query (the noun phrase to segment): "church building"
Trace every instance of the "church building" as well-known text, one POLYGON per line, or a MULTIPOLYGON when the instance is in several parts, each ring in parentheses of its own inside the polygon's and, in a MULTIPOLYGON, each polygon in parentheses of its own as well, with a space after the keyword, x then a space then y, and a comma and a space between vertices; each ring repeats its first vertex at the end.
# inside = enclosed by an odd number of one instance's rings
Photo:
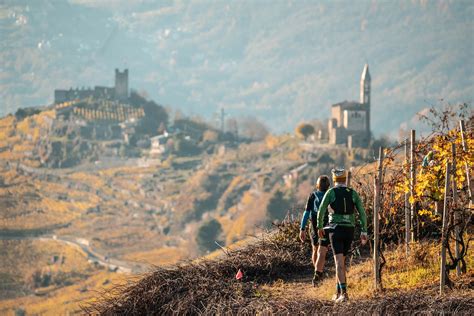
POLYGON ((332 105, 331 110, 331 117, 328 122, 329 144, 338 145, 336 144, 346 145, 350 148, 355 147, 368 147, 371 139, 370 120, 370 90, 371 80, 368 63, 366 64, 361 75, 360 86, 360 98, 359 102, 353 101, 345 101, 332 105))

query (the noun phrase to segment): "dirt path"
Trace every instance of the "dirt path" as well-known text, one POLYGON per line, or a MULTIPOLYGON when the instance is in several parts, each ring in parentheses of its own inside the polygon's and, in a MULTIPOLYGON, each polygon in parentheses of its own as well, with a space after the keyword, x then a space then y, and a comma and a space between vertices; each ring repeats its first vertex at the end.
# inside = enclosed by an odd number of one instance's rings
POLYGON ((369 262, 354 265, 349 270, 347 279, 349 287, 348 291, 350 300, 343 303, 336 304, 330 299, 335 291, 335 281, 333 263, 326 265, 328 276, 316 287, 312 287, 312 270, 285 280, 277 280, 271 284, 259 286, 259 292, 262 297, 280 302, 292 310, 296 307, 301 306, 301 312, 308 314, 335 314, 354 315, 409 314, 420 313, 425 314, 456 313, 470 315, 474 315, 474 273, 467 274, 457 282, 459 288, 452 289, 440 297, 437 283, 427 284, 410 289, 389 289, 376 293, 371 291, 372 275, 367 269, 369 262), (365 284, 366 289, 362 290, 361 284, 365 284))
POLYGON ((305 274, 286 281, 278 280, 272 284, 260 288, 262 296, 281 305, 286 309, 310 315, 317 314, 366 315, 423 314, 427 315, 440 314, 474 315, 474 290, 472 286, 462 289, 450 291, 441 297, 438 293, 438 284, 431 284, 409 290, 387 290, 383 292, 367 294, 357 293, 356 289, 349 290, 350 301, 336 304, 330 298, 335 291, 333 276, 325 280, 319 287, 313 288, 311 284, 312 274, 305 274))

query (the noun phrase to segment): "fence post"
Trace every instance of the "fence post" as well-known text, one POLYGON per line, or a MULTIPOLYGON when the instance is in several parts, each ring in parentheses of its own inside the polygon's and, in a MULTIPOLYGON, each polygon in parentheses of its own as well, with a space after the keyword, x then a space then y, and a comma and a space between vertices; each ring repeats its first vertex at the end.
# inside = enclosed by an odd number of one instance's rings
MULTIPOLYGON (((410 215, 409 198, 409 194, 407 191, 404 195, 404 200, 405 222, 405 229, 406 251, 406 255, 408 256, 410 249, 411 233, 410 235, 411 229, 411 219, 410 215)), ((409 154, 408 143, 408 138, 406 138, 405 141, 405 160, 404 171, 408 179, 409 154)))
POLYGON ((379 219, 380 205, 381 189, 383 170, 383 160, 384 156, 383 147, 380 147, 379 150, 378 173, 374 181, 374 212, 373 216, 374 224, 374 278, 375 289, 378 290, 382 287, 381 281, 380 268, 380 261, 379 246, 380 242, 379 233, 379 219))
MULTIPOLYGON (((456 212, 458 199, 457 193, 456 172, 456 147, 455 143, 452 143, 452 174, 453 172, 452 181, 453 198, 454 212, 453 217, 454 219, 453 224, 455 225, 454 229, 455 233, 455 255, 456 259, 459 259, 459 253, 460 247, 459 243, 460 237, 460 231, 458 223, 459 217, 457 210, 456 212)), ((460 277, 461 271, 459 262, 457 262, 456 269, 456 275, 460 277)))
MULTIPOLYGON (((465 164, 466 174, 466 178, 468 190, 470 205, 471 208, 474 204, 474 199, 472 191, 472 187, 470 175, 470 170, 468 162, 466 160, 465 164)), ((469 150, 465 135, 465 125, 464 120, 460 120, 460 128, 462 141, 463 151, 467 153, 468 153, 469 150)))
POLYGON ((379 290, 379 283, 380 273, 379 266, 380 268, 379 249, 378 245, 379 243, 379 228, 378 207, 377 203, 378 197, 378 183, 377 174, 374 179, 374 209, 373 213, 374 245, 373 259, 374 261, 374 286, 375 290, 379 290))
POLYGON ((448 199, 449 185, 450 179, 449 181, 451 170, 451 163, 447 162, 446 165, 445 191, 444 196, 443 214, 441 248, 441 253, 440 276, 440 294, 443 294, 446 281, 446 248, 448 240, 447 232, 448 218, 448 199))
MULTIPOLYGON (((410 149, 410 195, 413 200, 414 198, 414 188, 416 184, 416 177, 415 154, 415 130, 411 130, 410 149)), ((411 218, 410 222, 411 236, 411 241, 415 241, 416 239, 415 227, 416 221, 416 208, 415 210, 416 204, 414 200, 411 204, 411 218)))
POLYGON ((351 185, 351 179, 352 173, 350 169, 347 173, 346 184, 347 187, 350 187, 351 185))

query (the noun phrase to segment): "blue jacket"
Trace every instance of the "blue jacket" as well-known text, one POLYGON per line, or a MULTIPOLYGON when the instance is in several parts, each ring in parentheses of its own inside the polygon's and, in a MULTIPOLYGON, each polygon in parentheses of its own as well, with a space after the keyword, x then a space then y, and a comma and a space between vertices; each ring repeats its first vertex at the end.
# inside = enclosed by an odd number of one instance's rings
POLYGON ((304 230, 307 224, 308 218, 315 219, 317 218, 317 213, 322 200, 325 194, 325 192, 319 191, 313 191, 308 198, 308 199, 305 211, 302 218, 300 226, 300 230, 304 230))

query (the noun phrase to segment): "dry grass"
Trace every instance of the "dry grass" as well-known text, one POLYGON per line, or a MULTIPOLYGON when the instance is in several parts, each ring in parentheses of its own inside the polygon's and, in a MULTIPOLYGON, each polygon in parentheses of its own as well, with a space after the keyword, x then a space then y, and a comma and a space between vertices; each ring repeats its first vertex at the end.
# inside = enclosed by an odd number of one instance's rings
POLYGON ((297 271, 305 270, 309 265, 305 254, 309 249, 309 245, 296 243, 295 225, 283 225, 277 233, 271 238, 262 239, 258 242, 239 250, 234 250, 227 257, 214 261, 201 261, 178 266, 173 268, 159 268, 147 275, 139 282, 123 287, 118 287, 113 291, 104 294, 104 300, 88 307, 85 311, 90 312, 96 311, 108 314, 147 314, 216 312, 227 309, 228 301, 235 303, 254 297, 254 287, 261 283, 269 282, 277 276, 289 275, 297 271), (234 276, 238 269, 243 269, 245 282, 235 281, 234 276))
MULTIPOLYGON (((205 259, 171 268, 158 268, 138 281, 124 286, 115 287, 113 291, 106 293, 95 303, 86 307, 86 312, 97 312, 104 315, 123 314, 206 314, 224 313, 229 314, 291 314, 304 312, 309 314, 323 313, 364 314, 380 313, 419 312, 439 313, 466 312, 474 310, 472 282, 472 273, 456 280, 457 287, 443 296, 436 296, 437 284, 429 278, 423 279, 419 276, 430 276, 436 274, 436 261, 432 254, 436 252, 436 245, 421 245, 420 248, 427 253, 422 259, 416 258, 409 262, 411 266, 407 269, 407 263, 395 260, 404 252, 401 248, 387 251, 387 258, 393 263, 384 274, 384 281, 387 285, 384 292, 374 292, 372 285, 372 266, 370 258, 354 258, 348 274, 349 292, 352 299, 349 304, 335 305, 328 300, 334 292, 334 278, 328 278, 317 288, 311 287, 311 267, 309 259, 309 243, 302 244, 297 241, 298 224, 294 223, 280 226, 278 232, 258 240, 244 248, 231 251, 224 257, 213 260, 205 259), (404 286, 395 286, 395 279, 404 275, 403 280, 416 280, 404 286), (244 272, 244 281, 235 281, 234 276, 238 268, 244 272)), ((333 273, 332 263, 328 263, 329 273, 333 273)))

